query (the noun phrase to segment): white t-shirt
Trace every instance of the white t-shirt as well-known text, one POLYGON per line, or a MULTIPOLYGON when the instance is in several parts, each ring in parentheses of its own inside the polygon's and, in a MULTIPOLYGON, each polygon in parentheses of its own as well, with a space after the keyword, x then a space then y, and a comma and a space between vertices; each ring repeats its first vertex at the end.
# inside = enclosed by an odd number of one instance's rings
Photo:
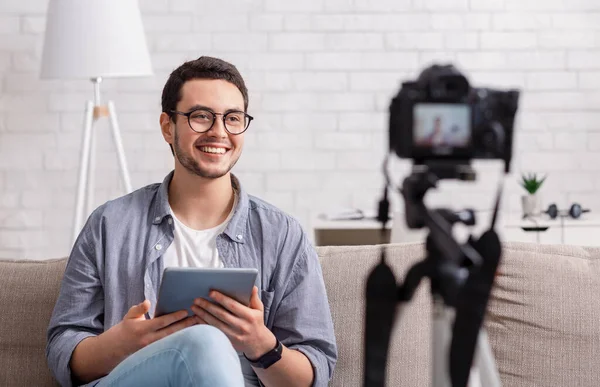
MULTIPOLYGON (((233 214, 238 202, 238 194, 234 189, 234 204, 230 213, 225 221, 216 227, 204 230, 195 230, 185 225, 176 217, 170 208, 170 212, 174 220, 174 239, 163 255, 164 267, 187 267, 218 268, 223 267, 223 263, 219 256, 216 244, 216 239, 218 235, 224 231, 233 214)), ((258 379, 250 364, 244 357, 242 352, 238 352, 246 387, 255 386, 259 386, 258 379)))
POLYGON ((174 237, 173 241, 166 250, 163 257, 164 263, 164 267, 185 267, 216 268, 223 267, 223 263, 219 256, 216 244, 216 237, 224 231, 234 212, 238 199, 237 194, 234 190, 234 204, 230 213, 225 221, 219 225, 210 229, 200 230, 196 230, 189 227, 184 224, 178 219, 170 207, 170 212, 174 220, 174 237))

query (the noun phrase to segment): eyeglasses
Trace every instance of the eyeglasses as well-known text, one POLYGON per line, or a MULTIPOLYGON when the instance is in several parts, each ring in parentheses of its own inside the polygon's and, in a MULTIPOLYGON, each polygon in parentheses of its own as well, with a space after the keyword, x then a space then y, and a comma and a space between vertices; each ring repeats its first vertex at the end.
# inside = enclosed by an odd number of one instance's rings
POLYGON ((189 126, 194 132, 201 133, 209 131, 213 126, 217 115, 221 115, 222 117, 225 129, 231 134, 236 135, 241 134, 247 130, 251 121, 255 118, 241 111, 231 111, 224 114, 222 113, 217 113, 204 109, 196 109, 186 113, 174 110, 169 112, 187 117, 189 126))

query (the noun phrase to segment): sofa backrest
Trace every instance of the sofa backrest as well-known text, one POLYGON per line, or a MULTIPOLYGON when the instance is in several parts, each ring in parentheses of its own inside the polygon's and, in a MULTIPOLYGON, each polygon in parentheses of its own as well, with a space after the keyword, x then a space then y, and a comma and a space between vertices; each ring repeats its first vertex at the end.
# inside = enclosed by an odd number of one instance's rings
POLYGON ((57 386, 48 368, 45 357, 46 331, 57 296, 66 263, 65 259, 58 260, 34 261, 0 261, 0 386, 57 386))
MULTIPOLYGON (((338 349, 338 360, 331 386, 362 386, 363 364, 363 348, 365 297, 367 276, 380 259, 380 247, 376 246, 318 247, 318 249, 331 310, 338 349)), ((430 386, 430 333, 431 329, 430 308, 430 297, 427 286, 421 286, 408 306, 402 310, 402 317, 393 328, 388 359, 387 386, 430 386)), ((387 245, 388 263, 394 272, 397 280, 403 278, 410 266, 423 257, 424 252, 422 244, 387 245)))
MULTIPOLYGON (((545 246, 530 244, 510 243, 505 245, 504 256, 488 311, 486 327, 504 386, 568 386, 591 387, 600 386, 600 265, 600 249, 568 246, 545 246)), ((55 386, 45 360, 46 328, 57 296, 66 260, 13 262, 0 260, 0 386, 55 386)), ((339 356, 332 386, 358 386, 362 384, 363 315, 366 277, 379 258, 380 246, 318 247, 335 327, 339 356)), ((411 303, 394 328, 390 350, 387 386, 430 386, 430 302, 427 283, 423 283, 411 303)), ((422 244, 387 245, 389 261, 399 281, 409 267, 424 255, 422 244)))
MULTIPOLYGON (((486 327, 503 386, 565 386, 600 387, 600 249, 558 245, 542 245, 523 243, 505 243, 503 257, 489 305, 486 327)), ((366 275, 376 263, 380 253, 379 246, 358 246, 354 247, 326 247, 318 249, 333 315, 339 349, 339 360, 332 386, 362 386, 362 333, 366 275)), ((431 343, 430 332, 431 323, 430 302, 426 284, 422 284, 417 295, 411 304, 403 313, 400 323, 396 325, 390 351, 387 381, 387 386, 430 386, 431 343)), ((424 254, 421 244, 388 245, 388 261, 395 270, 398 280, 403 279, 406 268, 424 254)))
POLYGON ((600 249, 558 245, 542 245, 519 243, 510 243, 505 246, 503 261, 488 309, 486 326, 504 386, 568 386, 589 387, 600 386, 600 249))

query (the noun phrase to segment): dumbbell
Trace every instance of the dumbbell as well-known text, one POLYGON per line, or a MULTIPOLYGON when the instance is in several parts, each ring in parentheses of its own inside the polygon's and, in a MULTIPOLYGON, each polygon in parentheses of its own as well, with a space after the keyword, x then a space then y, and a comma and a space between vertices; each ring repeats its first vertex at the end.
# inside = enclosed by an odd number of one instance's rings
POLYGON ((570 208, 567 214, 561 213, 556 204, 550 204, 547 210, 542 212, 549 215, 551 219, 555 219, 559 216, 569 216, 574 219, 578 219, 582 214, 590 212, 590 209, 583 209, 581 205, 575 202, 570 208))

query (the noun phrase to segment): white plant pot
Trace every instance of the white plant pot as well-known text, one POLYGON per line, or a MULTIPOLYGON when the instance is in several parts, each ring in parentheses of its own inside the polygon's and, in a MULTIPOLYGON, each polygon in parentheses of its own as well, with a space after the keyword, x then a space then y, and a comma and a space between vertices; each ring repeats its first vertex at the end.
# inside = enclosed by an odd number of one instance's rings
POLYGON ((524 216, 535 216, 541 214, 539 195, 535 194, 522 195, 522 208, 524 216))

